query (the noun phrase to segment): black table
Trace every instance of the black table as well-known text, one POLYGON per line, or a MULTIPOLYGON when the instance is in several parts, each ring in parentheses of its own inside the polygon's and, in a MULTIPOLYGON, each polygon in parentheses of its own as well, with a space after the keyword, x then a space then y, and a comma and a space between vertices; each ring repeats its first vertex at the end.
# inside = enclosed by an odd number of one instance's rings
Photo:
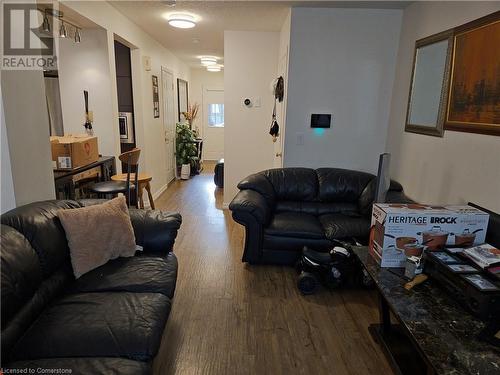
POLYGON ((378 290, 379 298, 380 324, 372 325, 369 329, 373 337, 383 348, 395 372, 399 374, 434 374, 457 375, 462 374, 487 375, 500 374, 500 350, 479 338, 480 333, 485 327, 485 323, 475 318, 461 307, 432 280, 428 280, 409 291, 404 289, 404 285, 408 280, 403 277, 403 269, 393 268, 381 268, 368 252, 368 247, 355 247, 354 251, 374 281, 378 290), (391 315, 396 318, 397 324, 392 324, 391 315))
POLYGON ((80 196, 76 192, 79 186, 87 183, 90 184, 102 181, 109 181, 116 172, 115 156, 100 156, 97 161, 88 165, 70 170, 54 170, 54 175, 56 195, 56 199, 75 199, 88 198, 85 196, 80 196))

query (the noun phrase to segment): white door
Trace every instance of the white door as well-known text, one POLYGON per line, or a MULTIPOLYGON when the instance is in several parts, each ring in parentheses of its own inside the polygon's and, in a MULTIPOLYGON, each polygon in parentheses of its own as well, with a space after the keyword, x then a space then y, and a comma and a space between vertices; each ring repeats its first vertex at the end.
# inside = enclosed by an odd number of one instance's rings
POLYGON ((162 67, 161 71, 162 87, 163 115, 164 137, 166 152, 166 169, 167 183, 173 180, 175 176, 175 121, 174 98, 174 80, 172 72, 162 67))
POLYGON ((224 90, 220 88, 204 88, 203 93, 203 160, 217 160, 224 157, 224 90))
POLYGON ((285 93, 284 98, 282 102, 276 102, 276 113, 277 121, 279 125, 279 135, 276 140, 274 144, 274 148, 273 163, 274 168, 278 168, 283 167, 283 153, 284 143, 283 145, 285 131, 286 113, 287 84, 288 54, 288 47, 284 54, 280 58, 278 69, 278 77, 282 76, 284 80, 284 87, 285 93))

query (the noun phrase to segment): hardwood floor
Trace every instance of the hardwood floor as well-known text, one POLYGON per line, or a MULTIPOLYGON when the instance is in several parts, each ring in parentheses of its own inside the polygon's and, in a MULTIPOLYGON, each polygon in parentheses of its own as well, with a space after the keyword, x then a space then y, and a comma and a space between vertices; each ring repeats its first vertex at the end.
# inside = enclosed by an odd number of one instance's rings
POLYGON ((234 222, 228 210, 222 210, 222 192, 213 184, 213 164, 205 164, 205 173, 186 181, 175 181, 156 202, 157 209, 179 211, 184 218, 174 249, 179 261, 178 282, 172 310, 154 366, 155 374, 336 374, 393 374, 382 352, 368 333, 368 324, 377 321, 377 306, 374 292, 361 290, 321 291, 315 295, 304 297, 296 289, 296 274, 293 268, 274 266, 249 266, 241 262, 244 228, 234 222))

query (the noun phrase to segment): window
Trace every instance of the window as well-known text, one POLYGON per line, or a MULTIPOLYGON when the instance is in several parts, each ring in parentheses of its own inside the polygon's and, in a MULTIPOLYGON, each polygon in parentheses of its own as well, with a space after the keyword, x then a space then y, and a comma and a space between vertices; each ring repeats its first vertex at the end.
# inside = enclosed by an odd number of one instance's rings
POLYGON ((211 127, 224 127, 224 104, 209 104, 208 107, 208 126, 211 127))

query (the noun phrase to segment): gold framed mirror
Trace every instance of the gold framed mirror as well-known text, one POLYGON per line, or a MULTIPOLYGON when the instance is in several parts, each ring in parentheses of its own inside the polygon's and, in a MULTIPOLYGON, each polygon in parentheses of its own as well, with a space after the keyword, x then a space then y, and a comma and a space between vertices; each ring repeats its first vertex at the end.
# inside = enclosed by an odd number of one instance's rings
POLYGON ((421 134, 443 137, 449 86, 450 69, 453 46, 453 31, 449 30, 416 41, 407 110, 405 131, 421 134))

